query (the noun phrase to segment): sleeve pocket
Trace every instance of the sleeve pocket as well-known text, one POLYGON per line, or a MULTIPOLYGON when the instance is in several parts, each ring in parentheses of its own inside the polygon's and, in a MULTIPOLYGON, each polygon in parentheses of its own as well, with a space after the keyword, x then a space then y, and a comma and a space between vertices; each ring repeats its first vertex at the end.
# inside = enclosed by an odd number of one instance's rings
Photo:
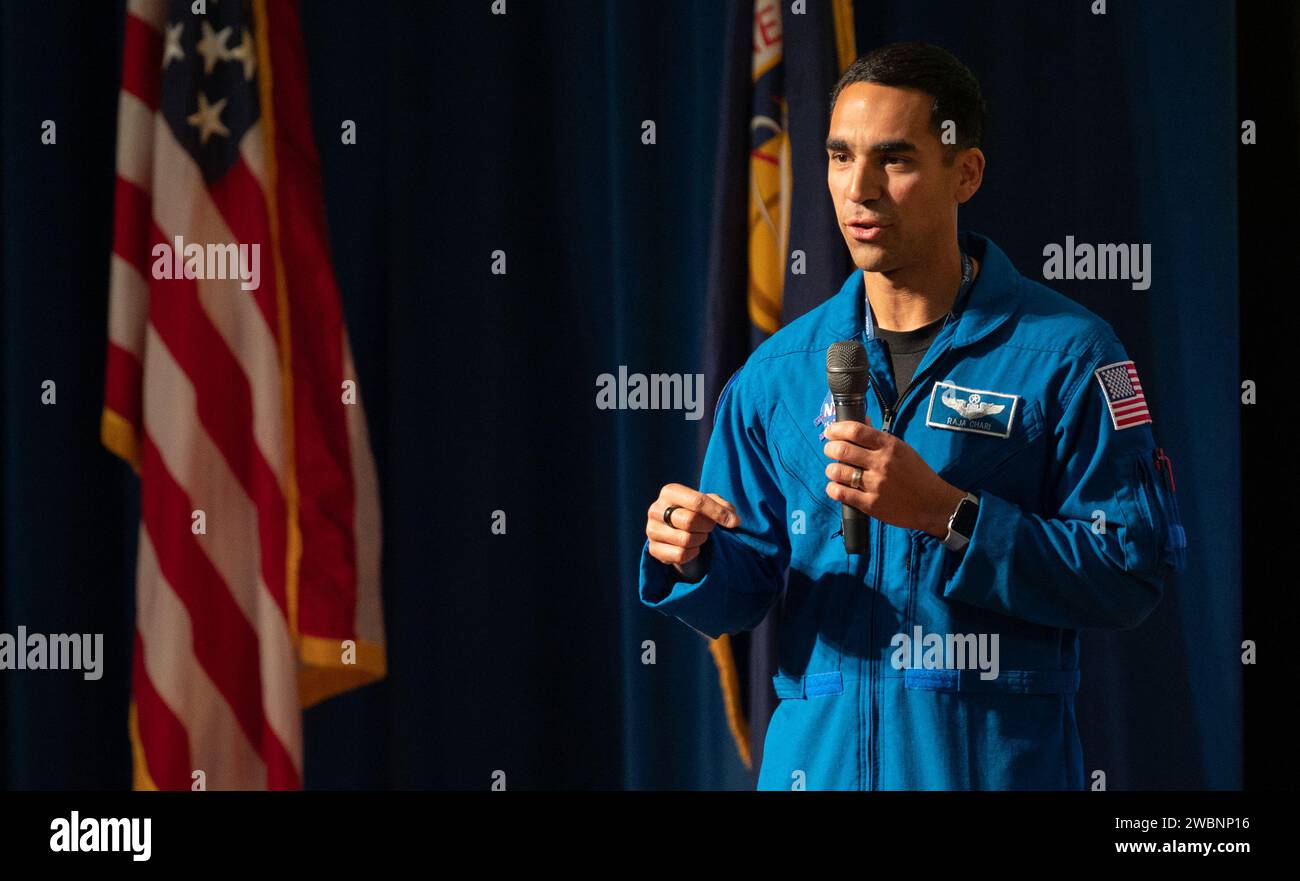
POLYGON ((1160 446, 1133 455, 1132 494, 1126 506, 1128 538, 1125 549, 1126 564, 1130 570, 1164 574, 1183 570, 1185 566, 1187 541, 1175 493, 1171 462, 1160 446))
POLYGON ((1169 571, 1181 571, 1185 568, 1187 543, 1185 530, 1176 497, 1176 490, 1171 461, 1162 448, 1157 447, 1146 461, 1156 502, 1163 515, 1165 543, 1161 561, 1169 571))

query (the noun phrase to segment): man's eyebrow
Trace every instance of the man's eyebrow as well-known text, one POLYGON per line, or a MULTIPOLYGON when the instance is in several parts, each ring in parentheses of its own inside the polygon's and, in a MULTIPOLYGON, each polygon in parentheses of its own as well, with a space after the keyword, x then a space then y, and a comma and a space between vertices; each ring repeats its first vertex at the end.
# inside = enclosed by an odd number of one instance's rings
MULTIPOLYGON (((902 140, 875 143, 870 148, 870 152, 885 153, 916 152, 918 148, 913 143, 902 140)), ((829 138, 826 143, 826 150, 832 152, 851 152, 849 145, 845 140, 838 138, 829 138)))
POLYGON ((910 142, 903 140, 879 142, 871 147, 871 152, 886 153, 916 152, 918 149, 916 145, 910 142))

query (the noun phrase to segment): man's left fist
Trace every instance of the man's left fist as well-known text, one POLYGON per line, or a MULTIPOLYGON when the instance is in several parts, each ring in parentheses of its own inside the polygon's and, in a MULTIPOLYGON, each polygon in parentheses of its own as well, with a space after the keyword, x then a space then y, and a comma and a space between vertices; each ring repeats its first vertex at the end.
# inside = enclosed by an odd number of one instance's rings
POLYGON ((830 480, 826 487, 827 496, 836 501, 847 504, 874 518, 899 527, 920 529, 942 540, 948 534, 948 521, 966 492, 941 479, 913 448, 896 436, 855 421, 838 421, 826 426, 824 454, 837 461, 828 464, 824 473, 830 480), (862 469, 861 489, 851 487, 854 468, 862 469))

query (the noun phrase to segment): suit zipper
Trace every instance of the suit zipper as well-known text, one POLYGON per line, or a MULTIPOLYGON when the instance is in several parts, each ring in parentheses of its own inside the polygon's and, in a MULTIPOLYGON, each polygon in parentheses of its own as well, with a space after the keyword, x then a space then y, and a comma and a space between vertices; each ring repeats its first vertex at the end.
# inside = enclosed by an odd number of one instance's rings
POLYGON ((885 401, 869 370, 868 375, 869 383, 881 407, 883 415, 883 420, 882 430, 888 431, 893 417, 893 413, 885 401))
MULTIPOLYGON (((867 766, 868 790, 874 791, 877 787, 875 768, 876 764, 875 752, 878 742, 879 710, 880 696, 877 692, 878 664, 874 643, 876 599, 880 591, 880 584, 884 561, 883 546, 883 524, 873 518, 875 528, 876 566, 869 623, 868 644, 869 648, 868 669, 868 688, 871 694, 871 717, 867 740, 867 766)), ((881 407, 883 416, 881 430, 890 433, 895 418, 910 391, 917 383, 920 374, 914 374, 908 384, 897 397, 893 408, 887 405, 872 375, 868 370, 869 382, 881 407)))
POLYGON ((908 384, 898 396, 893 408, 886 405, 873 377, 868 373, 869 381, 882 408, 883 420, 881 430, 889 432, 901 406, 911 389, 916 386, 918 377, 914 375, 908 384))
MULTIPOLYGON (((879 696, 876 692, 878 673, 878 661, 874 644, 876 600, 879 593, 884 560, 883 549, 883 524, 874 518, 875 573, 868 624, 868 677, 867 686, 870 696, 870 716, 867 737, 866 762, 867 766, 867 790, 874 791, 877 787, 875 768, 878 739, 879 714, 878 710, 879 696)), ((889 433, 897 412, 886 403, 872 375, 868 372, 869 382, 881 407, 883 418, 881 430, 889 433)), ((901 393, 894 405, 904 400, 901 393)), ((906 391, 911 387, 911 381, 906 391)))

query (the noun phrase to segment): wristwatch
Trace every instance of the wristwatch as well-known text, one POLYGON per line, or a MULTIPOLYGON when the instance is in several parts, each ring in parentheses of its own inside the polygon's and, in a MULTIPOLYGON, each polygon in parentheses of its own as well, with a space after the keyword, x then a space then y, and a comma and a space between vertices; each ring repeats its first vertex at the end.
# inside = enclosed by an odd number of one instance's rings
POLYGON ((968 492, 958 505, 948 522, 948 533, 941 543, 950 550, 960 551, 967 545, 974 530, 978 512, 979 501, 977 496, 968 492))

